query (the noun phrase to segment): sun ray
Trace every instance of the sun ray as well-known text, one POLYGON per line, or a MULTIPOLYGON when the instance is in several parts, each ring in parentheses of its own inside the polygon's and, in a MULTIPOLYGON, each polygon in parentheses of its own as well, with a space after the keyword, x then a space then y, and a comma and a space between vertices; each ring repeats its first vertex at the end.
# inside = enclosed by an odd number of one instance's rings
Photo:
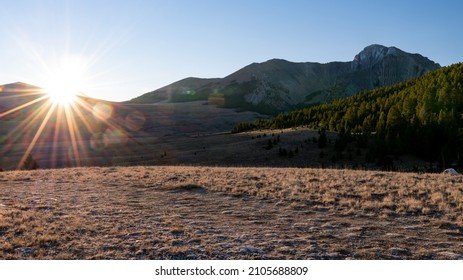
POLYGON ((0 114, 0 118, 1 118, 8 115, 18 111, 32 105, 41 101, 48 98, 47 96, 43 96, 38 98, 21 105, 20 105, 5 112, 1 113, 0 114))
MULTIPOLYGON (((39 91, 27 92, 20 91, 20 93, 16 93, 7 95, 4 95, 0 97, 2 100, 11 99, 15 99, 21 97, 25 97, 39 95, 44 95, 43 91, 41 89, 40 91, 38 90, 39 91)), ((2 87, 0 87, 0 91, 3 91, 2 87)))
POLYGON ((117 129, 122 129, 122 126, 115 121, 110 121, 112 113, 112 106, 108 104, 100 103, 98 103, 93 106, 92 106, 88 103, 80 102, 82 103, 79 103, 87 112, 92 113, 93 116, 98 120, 102 122, 109 127, 117 129), (111 113, 102 113, 101 110, 95 109, 98 108, 98 104, 102 104, 105 106, 111 107, 111 110, 110 108, 111 113))
POLYGON ((42 133, 52 114, 57 104, 53 103, 48 111, 41 124, 39 128, 36 132, 33 139, 32 140, 24 154, 19 163, 18 169, 20 169, 22 165, 33 149, 37 141, 42 133))
MULTIPOLYGON (((114 67, 94 72, 98 61, 110 51, 113 47, 121 42, 120 32, 113 33, 106 37, 99 38, 100 46, 94 51, 89 50, 86 45, 82 50, 71 53, 70 43, 60 50, 51 48, 43 49, 25 36, 20 37, 21 32, 17 32, 16 37, 20 47, 27 56, 37 76, 29 80, 32 84, 36 84, 42 88, 28 88, 21 92, 1 96, 0 102, 7 99, 7 105, 0 110, 0 122, 11 121, 0 139, 2 146, 1 155, 5 154, 5 148, 9 150, 7 156, 15 160, 13 165, 17 165, 17 159, 22 158, 19 162, 23 162, 31 152, 39 154, 38 158, 57 167, 62 167, 62 164, 71 158, 72 164, 82 165, 88 157, 91 148, 91 141, 93 136, 109 134, 107 137, 126 137, 127 133, 121 120, 114 115, 102 116, 94 113, 94 105, 99 102, 107 104, 110 108, 116 110, 112 103, 101 101, 95 101, 83 93, 91 93, 87 89, 91 89, 114 86, 114 81, 106 84, 102 82, 101 77, 114 70, 114 67), (99 79, 99 85, 92 83, 99 79)), ((8 87, 0 88, 5 93, 8 87)), ((123 67, 122 63, 116 66, 123 67)))
POLYGON ((25 112, 24 117, 3 139, 8 139, 9 144, 3 147, 2 155, 6 152, 5 148, 12 151, 24 151, 16 167, 20 168, 31 152, 39 153, 39 157, 48 167, 62 167, 63 164, 81 166, 89 159, 88 151, 96 147, 108 147, 109 145, 126 143, 129 138, 124 120, 117 117, 114 105, 109 102, 94 100, 88 97, 80 96, 71 103, 66 105, 53 101, 45 95, 27 102, 7 111, 2 113, 2 117, 31 107, 25 112), (94 138, 101 146, 93 146, 94 138), (67 142, 69 149, 65 149, 67 142), (33 108, 33 104, 39 104, 33 108))
POLYGON ((50 163, 52 167, 56 167, 57 166, 58 156, 58 149, 59 145, 58 145, 60 138, 60 134, 63 128, 62 122, 61 121, 63 114, 63 108, 62 106, 58 106, 57 110, 56 119, 56 124, 53 138, 52 147, 51 159, 50 163))
POLYGON ((76 162, 77 166, 80 166, 80 158, 78 149, 77 144, 76 134, 79 130, 76 127, 74 116, 71 111, 71 107, 69 106, 64 108, 64 111, 67 124, 68 132, 70 136, 72 150, 75 162, 76 162))
POLYGON ((21 121, 19 125, 14 128, 6 137, 6 139, 11 139, 12 142, 16 142, 22 135, 24 131, 29 131, 37 122, 40 117, 45 114, 45 111, 50 109, 52 104, 48 102, 46 102, 39 107, 39 109, 22 121, 21 121))
POLYGON ((88 103, 78 98, 71 106, 72 107, 74 112, 76 113, 80 120, 81 120, 88 131, 93 134, 97 132, 95 130, 94 128, 88 120, 88 116, 87 118, 83 113, 81 109, 82 108, 88 112, 91 113, 90 105, 88 105, 88 103))

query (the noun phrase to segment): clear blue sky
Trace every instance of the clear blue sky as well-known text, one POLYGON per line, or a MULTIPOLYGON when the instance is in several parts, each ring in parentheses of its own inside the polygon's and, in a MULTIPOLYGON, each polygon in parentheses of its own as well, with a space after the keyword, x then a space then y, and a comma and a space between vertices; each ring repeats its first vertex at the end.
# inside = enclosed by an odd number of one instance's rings
POLYGON ((262 62, 275 57, 297 62, 316 62, 349 61, 366 46, 375 43, 397 47, 407 52, 420 53, 444 66, 463 61, 463 1, 431 1, 393 0, 385 1, 283 0, 279 1, 265 0, 141 0, 70 0, 66 1, 0 0, 0 84, 21 81, 40 85, 46 68, 54 68, 63 56, 80 57, 85 63, 85 76, 87 80, 87 94, 99 98, 116 101, 127 100, 186 77, 223 77, 253 62, 262 62))

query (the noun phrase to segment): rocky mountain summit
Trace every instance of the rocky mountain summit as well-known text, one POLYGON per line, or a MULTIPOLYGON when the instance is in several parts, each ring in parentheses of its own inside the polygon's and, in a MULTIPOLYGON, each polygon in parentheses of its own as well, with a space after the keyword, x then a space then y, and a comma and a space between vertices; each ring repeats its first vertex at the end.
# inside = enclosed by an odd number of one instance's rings
POLYGON ((386 47, 379 45, 372 45, 367 47, 355 57, 351 64, 353 71, 360 72, 360 78, 359 83, 363 79, 368 82, 365 86, 369 89, 380 86, 384 86, 415 78, 422 75, 427 72, 438 68, 441 66, 418 54, 413 54, 407 53, 395 47, 386 47))
POLYGON ((181 102, 197 100, 206 100, 212 104, 230 108, 236 108, 268 114, 273 114, 283 111, 287 111, 310 105, 329 102, 335 99, 353 95, 361 91, 389 85, 418 77, 429 71, 439 69, 440 65, 419 54, 413 54, 405 52, 395 47, 387 47, 379 45, 372 45, 367 47, 354 57, 353 61, 345 62, 332 62, 323 64, 311 62, 296 63, 280 59, 272 59, 262 63, 253 63, 221 79, 210 79, 188 78, 128 101, 132 103, 181 102))
POLYGON ((376 45, 376 44, 367 47, 362 51, 354 57, 352 64, 353 70, 358 70, 359 68, 363 68, 370 67, 375 64, 383 60, 388 55, 396 56, 400 50, 394 47, 385 47, 381 45, 376 45))

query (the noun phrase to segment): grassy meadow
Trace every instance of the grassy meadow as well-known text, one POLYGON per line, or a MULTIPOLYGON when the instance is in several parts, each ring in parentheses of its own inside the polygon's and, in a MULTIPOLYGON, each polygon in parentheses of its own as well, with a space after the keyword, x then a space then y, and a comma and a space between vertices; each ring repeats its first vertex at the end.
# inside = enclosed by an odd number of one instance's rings
POLYGON ((138 166, 134 167, 98 167, 0 172, 0 259, 463 259, 463 177, 437 174, 398 173, 375 171, 332 170, 328 169, 192 167, 185 166, 138 166))

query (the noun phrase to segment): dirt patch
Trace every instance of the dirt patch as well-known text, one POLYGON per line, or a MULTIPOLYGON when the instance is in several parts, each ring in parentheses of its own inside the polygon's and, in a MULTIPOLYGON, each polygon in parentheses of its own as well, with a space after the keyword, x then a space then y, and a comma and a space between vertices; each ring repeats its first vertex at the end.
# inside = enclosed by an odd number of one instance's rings
POLYGON ((164 189, 169 190, 175 192, 188 192, 205 193, 208 191, 203 187, 199 185, 193 184, 181 184, 179 185, 173 185, 165 187, 164 189))

